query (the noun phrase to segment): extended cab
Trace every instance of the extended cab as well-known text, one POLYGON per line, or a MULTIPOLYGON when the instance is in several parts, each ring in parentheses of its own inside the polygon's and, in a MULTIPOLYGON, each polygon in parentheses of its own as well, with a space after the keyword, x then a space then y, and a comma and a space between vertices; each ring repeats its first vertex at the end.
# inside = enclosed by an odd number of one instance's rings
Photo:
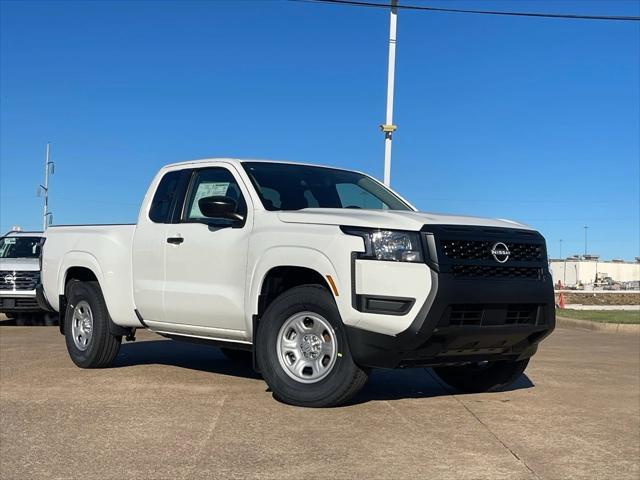
POLYGON ((362 387, 370 369, 429 366, 449 385, 464 391, 486 391, 502 387, 520 377, 538 345, 555 327, 553 290, 544 238, 531 228, 513 221, 420 213, 398 194, 365 174, 340 169, 288 163, 213 159, 169 165, 161 169, 149 187, 135 225, 58 226, 47 229, 42 260, 42 286, 37 289, 42 306, 60 313, 60 325, 71 359, 82 368, 108 367, 115 358, 123 337, 132 340, 138 327, 175 339, 205 341, 222 348, 231 357, 248 356, 279 400, 302 406, 329 406, 344 403, 362 387))

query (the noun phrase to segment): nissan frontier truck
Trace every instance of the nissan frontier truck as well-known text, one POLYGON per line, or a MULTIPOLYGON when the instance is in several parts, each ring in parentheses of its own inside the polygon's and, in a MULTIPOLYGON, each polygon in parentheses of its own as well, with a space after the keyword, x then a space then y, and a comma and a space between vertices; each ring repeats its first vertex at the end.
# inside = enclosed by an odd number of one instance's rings
POLYGON ((521 376, 540 343, 555 327, 554 296, 544 237, 530 227, 513 221, 420 212, 398 194, 366 174, 336 168, 280 162, 221 159, 180 162, 160 169, 144 197, 136 225, 51 226, 44 234, 42 250, 42 284, 36 289, 41 306, 60 313, 60 329, 72 361, 80 368, 106 368, 115 360, 123 338, 131 340, 141 327, 171 339, 206 342, 223 349, 232 358, 249 357, 278 400, 299 406, 324 407, 344 404, 362 388, 372 368, 431 367, 446 384, 463 392, 483 392, 502 388, 521 376))

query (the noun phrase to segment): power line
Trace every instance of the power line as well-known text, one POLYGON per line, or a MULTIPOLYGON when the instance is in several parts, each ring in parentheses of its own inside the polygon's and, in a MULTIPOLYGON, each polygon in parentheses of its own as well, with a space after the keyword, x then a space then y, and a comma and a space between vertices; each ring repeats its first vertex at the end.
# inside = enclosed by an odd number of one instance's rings
MULTIPOLYGON (((415 10, 450 13, 462 13, 484 15, 510 16, 564 19, 589 20, 628 21, 640 21, 640 17, 634 16, 585 15, 571 14, 537 13, 539 12, 516 12, 502 11, 443 8, 425 6, 409 5, 398 5, 394 8, 409 10, 415 10)), ((377 8, 392 8, 391 4, 351 0, 288 0, 291 1, 309 3, 320 3, 377 8)))

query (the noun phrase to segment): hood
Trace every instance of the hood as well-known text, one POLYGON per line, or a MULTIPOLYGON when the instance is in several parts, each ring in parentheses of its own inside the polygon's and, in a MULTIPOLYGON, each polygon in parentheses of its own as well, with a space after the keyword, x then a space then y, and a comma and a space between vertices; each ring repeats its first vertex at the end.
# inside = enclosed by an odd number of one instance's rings
POLYGON ((295 223, 350 226, 418 231, 425 225, 433 224, 450 225, 482 226, 533 230, 529 226, 509 220, 484 218, 472 216, 463 216, 422 212, 408 211, 363 210, 355 209, 334 209, 315 208, 293 211, 278 211, 278 218, 285 223, 295 223))
POLYGON ((39 260, 36 258, 0 258, 0 271, 37 271, 40 269, 39 264, 39 260))

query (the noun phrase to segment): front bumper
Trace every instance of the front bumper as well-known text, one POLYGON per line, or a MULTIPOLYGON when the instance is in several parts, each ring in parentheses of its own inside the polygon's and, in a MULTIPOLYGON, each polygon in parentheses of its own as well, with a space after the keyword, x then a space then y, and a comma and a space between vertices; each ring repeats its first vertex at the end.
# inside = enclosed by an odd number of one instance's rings
POLYGON ((542 281, 474 280, 462 280, 450 274, 438 274, 432 270, 433 289, 417 316, 408 329, 394 337, 346 326, 350 350, 356 362, 363 366, 388 368, 458 364, 475 361, 529 358, 535 353, 539 342, 555 329, 555 312, 552 279, 548 278, 542 281))
POLYGON ((7 313, 34 312, 41 311, 36 299, 35 292, 4 292, 0 297, 0 313, 7 313))
MULTIPOLYGON (((398 367, 446 365, 488 360, 512 360, 529 358, 535 353, 539 342, 555 329, 555 306, 552 280, 546 265, 546 248, 543 237, 539 233, 528 230, 465 226, 430 225, 422 229, 423 249, 431 278, 431 287, 428 296, 407 329, 393 336, 351 326, 346 326, 350 350, 357 363, 363 366, 394 368, 398 367), (503 260, 494 257, 491 251, 497 245, 510 250, 508 258, 503 260)), ((415 281, 408 284, 403 279, 389 282, 409 288, 415 281)))

